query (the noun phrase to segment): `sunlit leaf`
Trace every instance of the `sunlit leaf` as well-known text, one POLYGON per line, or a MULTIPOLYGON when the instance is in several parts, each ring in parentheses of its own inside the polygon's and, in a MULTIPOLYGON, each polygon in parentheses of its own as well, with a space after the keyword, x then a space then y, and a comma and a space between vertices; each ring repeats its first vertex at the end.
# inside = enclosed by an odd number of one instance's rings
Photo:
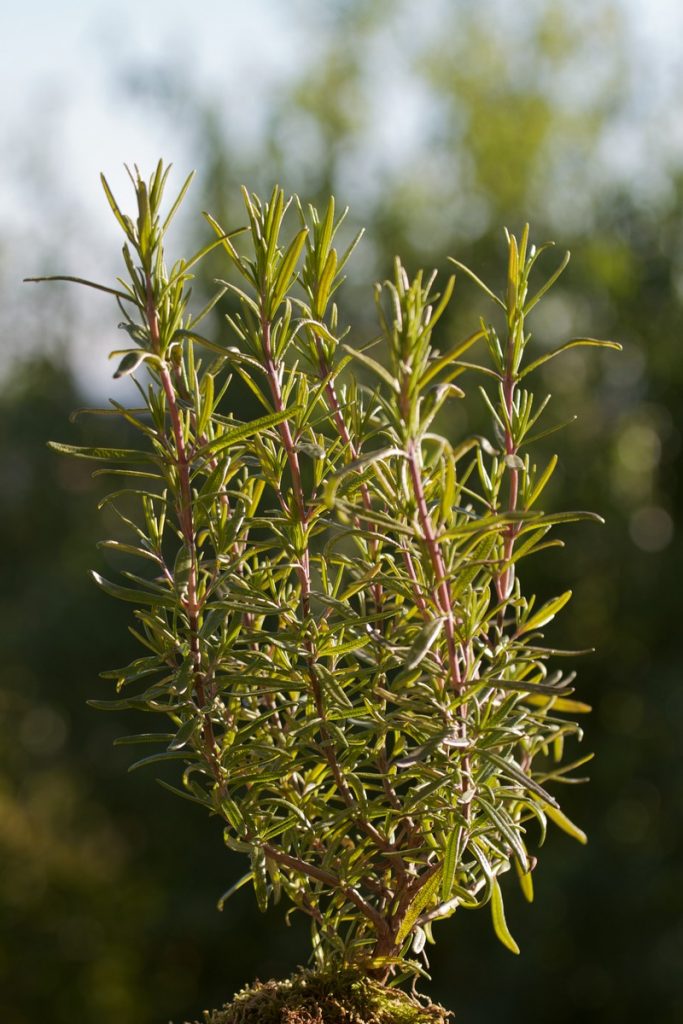
POLYGON ((503 898, 498 880, 495 876, 492 881, 491 912, 495 934, 503 945, 512 952, 518 955, 520 951, 519 947, 510 932, 508 928, 505 916, 503 898))

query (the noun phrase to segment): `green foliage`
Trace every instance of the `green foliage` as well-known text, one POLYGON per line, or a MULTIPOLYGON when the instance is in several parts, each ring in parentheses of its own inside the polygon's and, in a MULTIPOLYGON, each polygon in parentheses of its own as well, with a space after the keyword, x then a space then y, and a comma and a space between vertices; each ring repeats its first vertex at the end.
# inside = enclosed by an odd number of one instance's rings
POLYGON ((499 876, 515 863, 525 897, 532 898, 529 825, 539 824, 543 839, 548 819, 580 840, 586 837, 561 811, 549 789, 585 760, 563 765, 564 741, 582 736, 571 716, 589 709, 570 698, 573 673, 549 672, 548 659, 570 653, 547 646, 542 632, 571 596, 568 592, 539 604, 520 585, 521 560, 562 543, 551 531, 567 522, 600 518, 585 512, 546 513, 538 505, 557 461, 536 465, 532 442, 556 428, 541 421, 548 404, 528 390, 527 374, 568 347, 615 344, 580 337, 552 352, 534 353, 526 318, 567 264, 532 289, 529 280, 544 249, 508 234, 507 284, 503 298, 465 269, 483 291, 500 323, 483 320, 464 341, 437 350, 432 336, 453 295, 454 277, 438 292, 434 274, 410 277, 397 259, 392 280, 375 287, 380 336, 364 349, 345 345, 334 297, 358 237, 342 253, 334 247, 341 222, 332 199, 321 212, 288 201, 277 186, 266 203, 244 189, 246 227, 229 232, 207 215, 217 238, 192 257, 167 266, 163 238, 190 180, 164 217, 160 209, 168 173, 161 162, 148 184, 135 171, 136 219, 123 214, 103 178, 107 198, 126 237, 123 252, 127 276, 113 292, 132 345, 120 351, 116 377, 131 375, 141 398, 135 409, 112 402, 114 412, 140 433, 140 449, 54 447, 70 455, 104 461, 121 482, 105 502, 129 534, 104 543, 126 559, 122 584, 93 575, 104 592, 136 605, 134 633, 145 651, 128 666, 104 674, 116 681, 118 698, 94 706, 142 710, 165 716, 165 731, 123 738, 125 743, 156 741, 156 751, 132 767, 177 760, 183 765, 181 794, 223 819, 226 846, 249 856, 251 870, 229 893, 251 880, 261 910, 283 895, 310 919, 317 965, 350 964, 385 978, 419 973, 434 921, 491 902, 497 937, 517 951, 505 923, 499 876), (467 436, 454 445, 439 429, 466 380, 491 419, 491 437, 467 436), (219 294, 196 316, 189 311, 191 268, 214 247, 223 251, 228 269, 219 294), (238 301, 223 335, 207 339, 197 328, 227 289, 238 301), (241 423, 230 410, 229 386, 236 376, 263 408, 260 416, 241 423))

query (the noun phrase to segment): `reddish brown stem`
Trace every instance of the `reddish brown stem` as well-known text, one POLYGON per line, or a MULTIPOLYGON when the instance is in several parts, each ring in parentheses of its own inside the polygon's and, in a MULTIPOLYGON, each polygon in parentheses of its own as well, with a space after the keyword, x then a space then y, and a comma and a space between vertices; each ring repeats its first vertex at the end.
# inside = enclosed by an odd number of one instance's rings
MULTIPOLYGON (((354 813, 356 821, 377 845, 387 853, 391 859, 395 856, 393 845, 378 832, 370 821, 359 815, 353 794, 345 779, 341 768, 334 752, 334 745, 326 724, 326 717, 320 683, 316 673, 314 651, 307 640, 309 676, 317 712, 321 722, 322 750, 329 764, 340 794, 345 803, 354 813)), ((296 508, 301 523, 305 528, 308 517, 298 457, 288 420, 284 420, 278 427, 288 459, 296 508)), ((263 350, 266 372, 275 410, 280 413, 284 410, 280 378, 280 368, 276 365, 271 346, 270 335, 271 325, 264 313, 261 319, 263 350)), ((310 563, 307 549, 302 553, 298 574, 301 585, 301 602, 304 618, 310 614, 310 563)))
MULTIPOLYGON (((505 446, 506 456, 513 458, 517 456, 518 448, 515 443, 511 427, 514 405, 515 381, 512 368, 514 327, 510 327, 507 354, 507 363, 503 385, 503 398, 506 412, 505 435, 505 446)), ((503 550, 503 561, 506 566, 496 582, 497 593, 499 601, 505 601, 511 594, 514 568, 508 564, 512 557, 517 530, 513 522, 507 525, 503 550)), ((516 512, 519 489, 519 471, 514 465, 509 467, 509 479, 508 512, 516 512)))
MULTIPOLYGON (((347 448, 352 459, 358 458, 359 452, 353 441, 345 421, 332 379, 331 379, 325 387, 325 392, 328 406, 333 416, 339 435, 347 448)), ((331 368, 326 364, 322 347, 318 341, 317 346, 320 374, 323 379, 329 375, 331 368)), ((376 610, 381 612, 383 591, 381 584, 375 582, 371 589, 376 610)), ((367 484, 361 483, 361 497, 366 511, 372 512, 372 501, 367 484)), ((376 560, 379 547, 377 538, 373 537, 370 543, 370 555, 376 560)), ((371 533, 376 534, 377 528, 371 522, 370 527, 371 533)), ((356 518, 355 522, 359 525, 360 521, 356 518)))
MULTIPOLYGON (((146 310, 152 348, 155 353, 161 357, 159 374, 167 405, 175 444, 179 489, 177 508, 178 519, 184 543, 190 557, 190 566, 187 585, 187 595, 183 602, 188 619, 190 652, 192 667, 193 686, 201 709, 206 708, 206 695, 201 665, 201 652, 199 642, 199 617, 200 609, 197 598, 198 562, 195 538, 190 469, 190 463, 174 386, 168 364, 164 361, 161 346, 158 316, 151 277, 146 275, 146 310)), ((213 725, 208 714, 203 711, 203 727, 206 755, 211 764, 220 786, 220 773, 216 759, 213 725)))
MULTIPOLYGON (((292 487, 299 520, 304 529, 307 523, 308 516, 302 483, 300 467, 298 456, 288 420, 284 420, 278 427, 286 453, 292 481, 292 487)), ((270 339, 271 325, 264 313, 261 318, 262 340, 266 372, 275 410, 282 413, 284 409, 280 380, 280 371, 274 360, 270 339)), ((302 608, 305 618, 310 614, 310 566, 308 550, 302 552, 298 570, 298 574, 302 590, 302 608)))
POLYGON ((365 900, 355 888, 345 885, 341 879, 333 874, 285 853, 267 842, 261 846, 266 855, 280 865, 321 882, 337 892, 342 892, 350 902, 354 903, 373 924, 379 936, 386 939, 390 934, 389 926, 383 916, 365 900))
POLYGON ((425 543, 427 547, 435 578, 435 603, 444 616, 448 651, 449 669, 453 686, 458 691, 462 690, 463 684, 456 647, 454 618, 444 561, 427 506, 422 479, 419 453, 412 438, 408 441, 407 452, 408 465, 414 494, 418 508, 418 516, 425 543))
MULTIPOLYGON (((427 546, 436 582, 435 603, 440 609, 445 617, 445 627, 447 644, 449 671, 452 685, 456 692, 462 693, 466 685, 466 681, 461 672, 455 637, 455 621, 445 566, 438 539, 435 533, 427 505, 422 479, 419 450, 412 438, 408 442, 407 451, 408 465, 414 493, 418 508, 418 515, 424 539, 427 546)), ((467 707, 464 701, 459 704, 458 714, 460 721, 460 738, 464 740, 467 736, 467 707)), ((470 770, 469 757, 465 755, 462 760, 462 770, 460 788, 462 793, 466 792, 470 770)), ((465 817, 469 820, 471 803, 467 802, 464 809, 465 817)))

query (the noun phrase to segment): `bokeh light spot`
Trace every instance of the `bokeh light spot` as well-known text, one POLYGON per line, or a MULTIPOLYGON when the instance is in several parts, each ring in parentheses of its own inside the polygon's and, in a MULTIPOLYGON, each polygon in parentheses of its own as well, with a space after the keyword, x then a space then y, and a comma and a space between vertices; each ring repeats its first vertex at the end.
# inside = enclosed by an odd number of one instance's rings
POLYGON ((643 551, 654 553, 661 551, 671 543, 674 535, 674 526, 672 518, 666 510, 658 506, 643 506, 635 511, 630 517, 629 530, 633 542, 643 551))

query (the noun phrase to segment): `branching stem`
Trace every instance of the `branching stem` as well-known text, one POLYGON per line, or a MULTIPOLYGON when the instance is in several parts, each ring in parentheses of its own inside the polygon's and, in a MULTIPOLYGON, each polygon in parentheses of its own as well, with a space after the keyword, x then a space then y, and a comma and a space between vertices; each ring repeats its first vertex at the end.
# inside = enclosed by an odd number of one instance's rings
POLYGON ((179 490, 177 505, 177 515, 189 561, 189 568, 185 606, 188 620, 189 640, 193 685, 202 713, 206 757, 214 770, 218 784, 222 786, 221 774, 216 757, 216 744, 210 714, 206 711, 207 695, 205 689, 199 635, 199 617, 201 610, 197 596, 198 572, 198 557, 195 538, 190 466, 176 394, 170 371, 161 351, 158 314, 151 277, 146 273, 146 311, 152 349, 161 359, 159 373, 169 413, 175 443, 179 490))

